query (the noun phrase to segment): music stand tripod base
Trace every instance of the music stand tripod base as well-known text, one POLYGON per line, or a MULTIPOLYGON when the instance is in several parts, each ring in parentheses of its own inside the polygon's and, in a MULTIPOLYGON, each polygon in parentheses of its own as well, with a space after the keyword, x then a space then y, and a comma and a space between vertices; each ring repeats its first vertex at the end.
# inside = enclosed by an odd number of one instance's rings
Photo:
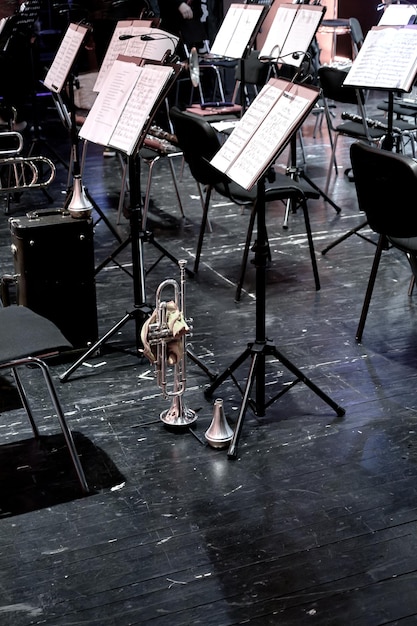
POLYGON ((282 353, 270 341, 249 343, 247 348, 205 391, 205 397, 211 397, 218 386, 230 377, 242 393, 242 403, 233 436, 228 451, 228 458, 237 459, 237 448, 243 422, 248 406, 250 406, 256 416, 261 417, 265 415, 266 409, 291 389, 298 383, 302 382, 333 409, 339 418, 345 415, 345 409, 337 404, 312 381, 306 376, 282 353), (264 396, 265 360, 266 355, 273 357, 285 366, 296 378, 273 397, 266 401, 264 396), (234 372, 247 358, 252 358, 245 388, 243 391, 234 376, 234 372), (251 399, 251 394, 254 383, 256 383, 256 399, 251 399))
POLYGON ((240 410, 228 452, 228 457, 234 460, 237 456, 237 447, 247 408, 251 406, 257 416, 263 416, 268 407, 297 383, 302 382, 333 409, 340 418, 345 414, 345 410, 335 402, 307 377, 266 338, 266 270, 268 258, 268 250, 265 217, 265 179, 258 180, 257 217, 257 240, 253 249, 255 253, 254 262, 256 270, 256 306, 255 341, 248 344, 246 349, 240 355, 205 391, 205 396, 211 396, 220 384, 230 377, 238 388, 243 397, 240 410), (267 356, 271 356, 278 360, 296 377, 294 381, 269 400, 265 401, 265 360, 267 356), (234 374, 235 370, 250 358, 251 361, 247 381, 243 392, 234 374), (255 400, 251 399, 250 394, 256 381, 256 395, 255 400))

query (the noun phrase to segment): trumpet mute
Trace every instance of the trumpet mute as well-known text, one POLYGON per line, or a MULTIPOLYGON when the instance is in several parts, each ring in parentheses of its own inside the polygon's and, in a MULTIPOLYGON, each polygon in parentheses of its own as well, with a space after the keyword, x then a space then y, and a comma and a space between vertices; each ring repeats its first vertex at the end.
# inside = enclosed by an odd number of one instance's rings
POLYGON ((223 400, 221 399, 216 399, 214 403, 212 423, 204 435, 209 445, 214 448, 223 448, 228 446, 233 437, 233 431, 227 421, 224 413, 223 400))
POLYGON ((72 196, 69 204, 67 208, 72 217, 77 218, 83 218, 90 217, 93 207, 85 192, 85 190, 82 184, 81 177, 80 175, 75 175, 73 181, 73 185, 72 196))

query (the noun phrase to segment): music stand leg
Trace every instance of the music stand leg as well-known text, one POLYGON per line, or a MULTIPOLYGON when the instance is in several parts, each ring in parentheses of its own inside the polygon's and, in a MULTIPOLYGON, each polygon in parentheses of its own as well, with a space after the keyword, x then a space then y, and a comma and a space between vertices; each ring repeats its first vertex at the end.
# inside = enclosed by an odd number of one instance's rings
POLYGON ((127 322, 140 316, 142 317, 144 321, 149 314, 147 310, 144 308, 138 308, 126 313, 126 315, 122 318, 90 348, 59 377, 62 382, 66 382, 72 373, 80 366, 91 356, 96 353, 103 344, 104 344, 127 323, 127 322))
MULTIPOLYGON (((322 250, 321 254, 324 255, 331 249, 347 239, 351 236, 356 234, 356 235, 360 236, 358 231, 359 231, 366 227, 368 224, 367 220, 364 221, 354 228, 348 231, 340 237, 330 244, 324 249, 322 250)), ((363 237, 361 238, 368 239, 363 237)))

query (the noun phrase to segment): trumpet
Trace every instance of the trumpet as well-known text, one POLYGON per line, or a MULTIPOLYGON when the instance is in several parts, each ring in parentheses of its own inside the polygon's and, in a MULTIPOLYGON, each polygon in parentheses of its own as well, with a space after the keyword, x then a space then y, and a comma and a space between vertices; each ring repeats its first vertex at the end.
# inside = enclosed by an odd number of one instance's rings
POLYGON ((176 427, 187 427, 196 421, 197 417, 194 411, 186 407, 183 396, 186 389, 186 358, 187 354, 186 339, 192 331, 191 320, 186 318, 185 309, 185 259, 178 262, 180 270, 180 284, 173 279, 167 279, 160 284, 156 292, 156 307, 153 313, 143 326, 141 332, 141 338, 143 346, 142 353, 154 364, 157 383, 161 389, 164 399, 171 399, 171 407, 160 414, 160 418, 166 425, 176 427), (163 296, 167 290, 172 290, 174 296, 166 301, 163 296), (172 383, 168 382, 168 377, 172 378, 172 383), (169 367, 173 369, 170 377, 169 367))

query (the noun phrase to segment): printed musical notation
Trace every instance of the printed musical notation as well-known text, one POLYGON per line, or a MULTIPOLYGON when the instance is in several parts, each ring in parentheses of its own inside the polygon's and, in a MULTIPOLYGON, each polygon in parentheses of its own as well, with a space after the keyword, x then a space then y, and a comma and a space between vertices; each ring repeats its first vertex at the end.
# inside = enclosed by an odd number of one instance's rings
POLYGON ((55 93, 60 93, 64 86, 76 57, 80 49, 89 28, 81 25, 70 24, 61 43, 44 81, 45 86, 51 91, 55 93))
POLYGON ((94 143, 112 147, 129 155, 133 154, 143 131, 158 100, 174 74, 172 66, 155 65, 151 64, 141 66, 132 61, 127 61, 119 58, 114 62, 100 91, 80 131, 80 137, 94 143))
POLYGON ((259 53, 259 59, 274 59, 279 62, 294 66, 299 67, 311 43, 323 17, 323 7, 314 5, 286 4, 281 4, 278 8, 263 45, 259 53))
POLYGON ((294 133, 313 106, 318 97, 318 89, 297 85, 281 79, 270 79, 247 110, 229 137, 212 160, 211 164, 237 183, 246 189, 251 189, 273 161, 285 147, 294 133))
POLYGON ((176 36, 156 28, 151 28, 151 21, 143 20, 120 20, 117 24, 100 67, 96 82, 93 88, 96 93, 100 91, 108 73, 116 59, 121 55, 139 58, 161 62, 167 54, 172 54, 177 46, 179 40, 176 36), (131 37, 127 39, 119 39, 124 36, 131 37), (141 38, 146 36, 146 40, 141 38))
POLYGON ((244 57, 246 49, 251 39, 254 35, 264 12, 264 6, 260 5, 238 4, 231 4, 212 45, 211 50, 212 55, 226 58, 239 59, 244 57))
POLYGON ((361 48, 344 82, 346 86, 356 87, 403 91, 407 92, 411 90, 417 71, 417 26, 393 27, 374 27, 369 31, 361 48))

